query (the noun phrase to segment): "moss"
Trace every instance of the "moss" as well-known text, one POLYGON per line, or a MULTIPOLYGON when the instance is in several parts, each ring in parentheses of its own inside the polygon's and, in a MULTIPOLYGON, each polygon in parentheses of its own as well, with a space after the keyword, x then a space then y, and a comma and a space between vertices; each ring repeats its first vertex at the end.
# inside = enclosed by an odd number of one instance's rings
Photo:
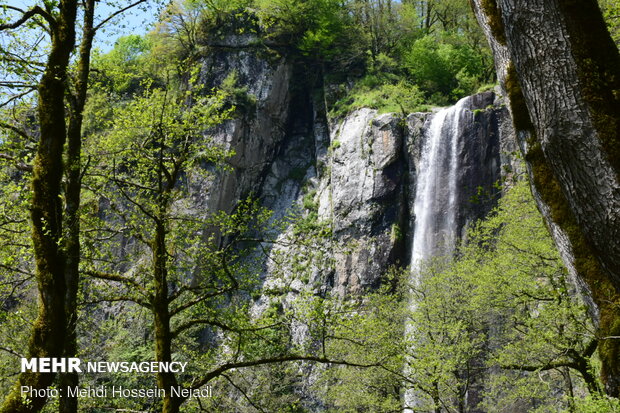
MULTIPOLYGON (((579 91, 589 110, 592 123, 604 151, 616 174, 616 178, 620 180, 620 55, 607 30, 596 1, 592 0, 565 0, 558 3, 570 40, 571 51, 576 64, 579 91)), ((595 300, 600 307, 600 335, 604 337, 620 335, 620 294, 594 259, 582 255, 576 262, 580 272, 585 271, 586 280, 590 286, 595 300)), ((605 383, 608 394, 616 397, 620 396, 620 340, 609 339, 600 341, 599 352, 602 363, 601 375, 605 383)), ((577 232, 576 228, 570 235, 576 250, 581 249, 586 243, 575 244, 573 238, 577 232)))
MULTIPOLYGON (((517 131, 526 131, 530 133, 529 146, 526 158, 532 169, 533 183, 543 200, 550 208, 551 218, 567 235, 571 243, 577 272, 589 287, 592 293, 592 298, 599 308, 600 313, 599 326, 599 335, 603 337, 620 335, 620 295, 612 283, 607 273, 601 266, 595 256, 593 248, 583 234, 571 210, 568 202, 561 189, 560 184, 545 158, 541 145, 537 138, 513 64, 511 63, 508 68, 506 87, 511 106, 514 125, 517 131)), ((618 377, 620 373, 620 342, 616 340, 603 340, 598 351, 604 368, 601 373, 604 383, 608 377, 618 377)))
POLYGON ((399 224, 397 223, 393 223, 391 227, 390 239, 392 243, 397 242, 399 242, 403 241, 404 237, 403 232, 399 224))
MULTIPOLYGON (((532 140, 526 159, 532 166, 535 187, 541 195, 545 203, 550 207, 552 220, 564 230, 571 241, 576 270, 588 285, 592 293, 592 297, 599 308, 600 313, 599 326, 599 336, 603 337, 620 335, 620 296, 611 282, 607 274, 595 257, 592 248, 585 238, 578 225, 561 190, 559 183, 544 158, 542 149, 539 143, 532 140)), ((608 377, 620 375, 620 342, 616 340, 602 340, 599 349, 599 353, 603 366, 601 374, 604 383, 608 377)))
POLYGON ((558 3, 565 22, 570 39, 571 52, 576 63, 581 95, 588 106, 594 127, 611 164, 620 180, 620 55, 617 48, 607 30, 596 1, 592 0, 566 0, 558 3), (582 29, 588 26, 588 30, 582 29))
POLYGON ((508 96, 511 106, 512 117, 515 129, 518 130, 533 132, 534 128, 530 117, 522 90, 519 82, 514 64, 510 62, 507 69, 505 84, 508 96))
POLYGON ((497 4, 496 0, 481 0, 481 6, 484 13, 487 16, 491 32, 495 39, 502 45, 506 45, 505 27, 504 26, 501 14, 501 10, 497 4))

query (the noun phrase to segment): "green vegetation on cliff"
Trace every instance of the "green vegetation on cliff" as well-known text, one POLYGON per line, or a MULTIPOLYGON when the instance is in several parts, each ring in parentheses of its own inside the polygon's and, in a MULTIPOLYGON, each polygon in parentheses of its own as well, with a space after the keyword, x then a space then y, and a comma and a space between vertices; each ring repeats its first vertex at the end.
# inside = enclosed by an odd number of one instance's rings
POLYGON ((188 37, 190 33, 199 33, 195 39, 177 40, 183 45, 214 44, 229 35, 255 36, 256 43, 303 60, 310 71, 318 71, 324 75, 327 101, 334 115, 341 115, 350 110, 364 106, 388 111, 409 112, 420 109, 422 104, 446 105, 475 92, 482 85, 494 82, 494 74, 490 52, 466 0, 398 1, 383 0, 343 1, 337 0, 245 0, 233 2, 216 1, 176 3, 170 6, 165 23, 169 29, 174 24, 179 37, 188 37))
MULTIPOLYGON (((193 364, 191 373, 132 376, 109 374, 80 377, 82 386, 168 387, 178 384, 192 389, 211 384, 219 391, 206 401, 176 397, 81 399, 80 411, 161 411, 165 413, 249 411, 305 412, 313 410, 385 412, 401 410, 413 393, 423 411, 462 411, 474 405, 485 411, 523 411, 618 412, 618 401, 604 396, 598 375, 600 360, 617 359, 617 352, 608 350, 616 334, 601 341, 563 267, 524 183, 518 181, 488 218, 472 226, 454 258, 423 263, 412 286, 409 268, 378 275, 381 285, 364 297, 333 296, 335 225, 321 217, 327 197, 311 176, 299 206, 276 220, 251 194, 216 194, 234 199, 229 210, 205 202, 220 171, 232 172, 222 180, 244 180, 239 158, 258 156, 250 149, 238 157, 225 145, 238 137, 221 124, 239 117, 239 129, 265 122, 266 135, 284 130, 298 132, 295 116, 299 98, 320 91, 331 117, 341 117, 362 106, 403 115, 433 105, 446 105, 495 82, 490 52, 465 0, 181 0, 168 3, 150 34, 121 37, 109 53, 90 51, 95 0, 75 1, 45 1, 29 12, 4 3, 0 9, 0 48, 0 131, 0 396, 6 398, 4 411, 78 412, 78 401, 20 397, 15 383, 63 385, 77 378, 66 375, 17 378, 15 367, 22 356, 77 356, 94 361, 184 360, 193 364), (252 56, 247 65, 291 62, 294 69, 285 86, 290 88, 290 112, 280 118, 273 111, 258 120, 257 105, 266 103, 247 91, 253 85, 239 81, 237 69, 204 62, 219 52, 252 56), (204 86, 205 77, 219 75, 213 90, 204 86), (74 28, 86 29, 75 37, 74 28)), ((532 127, 515 78, 510 72, 507 87, 516 126, 532 127), (520 96, 521 112, 514 110, 520 96)), ((614 39, 618 41, 618 1, 599 1, 614 39)), ((312 175, 312 159, 289 169, 288 180, 298 182, 312 175)), ((389 242, 406 243, 406 226, 392 225, 389 242)), ((327 157, 348 147, 345 141, 332 140, 327 157)), ((351 259, 350 244, 337 251, 343 260, 351 259)), ((554 181, 541 175, 535 181, 542 189, 554 181)), ((485 1, 486 6, 497 16, 497 1, 485 1)), ((318 175, 331 175, 325 162, 318 175)), ((272 151, 287 151, 286 141, 272 151)), ((620 330, 615 320, 610 332, 620 330)))

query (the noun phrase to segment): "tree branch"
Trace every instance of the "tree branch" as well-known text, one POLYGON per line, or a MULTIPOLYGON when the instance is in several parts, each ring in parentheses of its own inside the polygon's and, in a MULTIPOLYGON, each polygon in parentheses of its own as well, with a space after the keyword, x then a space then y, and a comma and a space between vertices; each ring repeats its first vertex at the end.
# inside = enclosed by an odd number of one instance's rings
POLYGON ((205 300, 206 299, 218 296, 224 294, 228 292, 233 291, 233 288, 227 288, 222 290, 218 290, 214 292, 202 295, 175 308, 170 311, 170 318, 185 310, 205 300))
POLYGON ((14 157, 10 155, 4 153, 0 153, 0 159, 10 160, 8 161, 14 162, 15 166, 18 170, 28 172, 32 172, 33 170, 33 166, 22 162, 18 160, 14 157))
POLYGON ((1 121, 0 122, 0 127, 11 130, 12 131, 29 141, 31 138, 26 132, 20 129, 15 126, 5 122, 1 121))
POLYGON ((22 92, 12 96, 8 99, 0 104, 0 108, 8 105, 12 102, 19 99, 36 90, 36 87, 32 86, 31 86, 24 92, 22 92))
POLYGON ((20 354, 13 350, 9 348, 0 346, 0 350, 4 351, 17 357, 22 358, 25 356, 21 354, 20 354))
POLYGON ((150 296, 146 290, 137 282, 133 279, 117 274, 107 273, 96 271, 92 271, 84 271, 85 274, 95 278, 123 283, 127 286, 132 286, 139 290, 147 299, 150 299, 150 296))
POLYGON ((116 302, 132 302, 139 305, 144 308, 151 310, 152 306, 147 302, 137 299, 133 297, 125 296, 119 296, 115 297, 102 298, 95 300, 82 301, 78 304, 82 305, 91 304, 96 304, 104 302, 109 302, 107 303, 116 302))
MULTIPOLYGON (((327 358, 321 357, 298 355, 291 354, 291 355, 280 356, 255 360, 226 363, 208 373, 203 377, 190 385, 190 389, 198 389, 213 379, 232 369, 251 367, 262 365, 296 361, 309 361, 327 364, 346 365, 344 366, 368 368, 369 367, 378 367, 377 363, 369 364, 365 364, 353 363, 342 360, 331 360, 327 358)), ((187 399, 187 397, 182 397, 183 401, 187 399)))
POLYGON ((18 8, 11 6, 6 6, 7 8, 18 11, 23 12, 22 17, 16 21, 12 23, 0 24, 0 30, 14 29, 19 27, 35 15, 39 15, 45 19, 49 23, 51 28, 54 30, 56 29, 57 25, 55 18, 50 14, 39 6, 35 6, 31 9, 25 12, 18 8))
POLYGON ((535 371, 545 371, 555 369, 561 367, 569 367, 578 370, 576 363, 569 361, 559 361, 555 362, 550 362, 545 365, 541 366, 527 365, 521 365, 515 364, 501 365, 500 367, 503 369, 513 370, 534 372, 535 371))
POLYGON ((222 374, 223 377, 236 389, 242 394, 248 403, 258 411, 264 413, 265 411, 259 406, 253 402, 249 396, 244 390, 234 383, 232 379, 227 375, 226 374, 222 374))
POLYGON ((95 31, 99 30, 102 26, 115 17, 132 8, 142 3, 146 3, 146 0, 139 0, 124 8, 118 10, 113 13, 99 23, 94 28, 95 31))
POLYGON ((283 323, 277 323, 265 326, 256 327, 252 328, 238 328, 232 327, 216 320, 210 319, 194 319, 186 322, 180 325, 175 329, 171 332, 173 338, 177 337, 181 332, 190 328, 193 326, 198 325, 204 324, 218 327, 225 331, 229 331, 238 333, 245 332, 253 332, 275 327, 283 323))

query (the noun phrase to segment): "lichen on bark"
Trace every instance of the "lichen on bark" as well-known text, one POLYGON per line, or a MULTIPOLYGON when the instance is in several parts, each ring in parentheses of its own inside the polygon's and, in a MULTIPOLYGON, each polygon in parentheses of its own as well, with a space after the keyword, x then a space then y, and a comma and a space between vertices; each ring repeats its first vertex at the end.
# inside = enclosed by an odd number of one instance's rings
POLYGON ((496 40, 501 44, 504 45, 506 44, 506 39, 504 29, 504 24, 502 20, 501 11, 496 1, 497 0, 481 0, 482 9, 486 15, 488 19, 488 23, 491 29, 491 31, 496 40))
POLYGON ((618 178, 620 175, 620 54, 608 52, 617 48, 607 30, 604 20, 596 2, 586 2, 579 0, 565 0, 558 3, 568 33, 571 38, 571 52, 577 66, 577 73, 580 92, 590 111, 592 120, 600 141, 618 178))
MULTIPOLYGON (((575 267, 579 275, 587 284, 599 311, 598 329, 599 344, 598 351, 602 364, 601 377, 607 394, 617 397, 620 393, 620 341, 612 338, 620 336, 620 295, 608 273, 596 257, 596 250, 587 239, 581 229, 549 161, 546 157, 530 116, 514 65, 510 62, 507 69, 505 86, 510 104, 515 131, 526 131, 529 135, 526 148, 525 158, 531 168, 532 184, 550 210, 551 220, 564 231, 570 240, 575 267)), ((613 103, 608 106, 596 99, 596 91, 604 82, 589 80, 584 89, 593 95, 589 98, 585 98, 590 105, 595 123, 609 117, 609 107, 613 108, 613 103), (592 106, 600 108, 600 111, 593 110, 592 106)), ((612 150, 616 148, 613 139, 607 143, 607 149, 612 150)), ((608 138, 617 138, 617 134, 609 133, 608 138)), ((617 128, 617 123, 611 123, 608 128, 617 128)), ((593 77, 600 79, 599 75, 593 74, 593 77)), ((582 75, 585 69, 580 67, 582 75)))

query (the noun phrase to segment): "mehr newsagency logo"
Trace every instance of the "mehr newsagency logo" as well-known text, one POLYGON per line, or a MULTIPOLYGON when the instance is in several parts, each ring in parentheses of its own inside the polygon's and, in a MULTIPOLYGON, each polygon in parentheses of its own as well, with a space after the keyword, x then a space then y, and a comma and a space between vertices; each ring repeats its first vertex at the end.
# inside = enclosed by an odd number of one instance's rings
POLYGON ((83 364, 79 358, 21 358, 21 372, 46 373, 55 373, 59 372, 80 373, 84 372, 93 373, 119 372, 122 373, 158 373, 162 372, 183 373, 188 363, 186 362, 159 362, 155 361, 129 362, 124 361, 118 362, 101 361, 93 362, 87 362, 83 364))
MULTIPOLYGON (((141 373, 145 374, 152 373, 185 373, 188 362, 168 362, 146 361, 139 362, 115 361, 109 361, 83 362, 78 358, 21 358, 21 372, 44 373, 141 373)), ((128 398, 164 397, 166 390, 159 388, 128 388, 120 386, 103 386, 85 387, 72 386, 65 388, 48 387, 43 389, 38 389, 31 386, 21 386, 21 393, 23 397, 50 397, 54 398, 71 397, 105 398, 110 396, 128 398)), ((173 397, 196 398, 212 397, 212 386, 205 386, 201 388, 188 389, 180 386, 174 386, 167 390, 173 397)))

